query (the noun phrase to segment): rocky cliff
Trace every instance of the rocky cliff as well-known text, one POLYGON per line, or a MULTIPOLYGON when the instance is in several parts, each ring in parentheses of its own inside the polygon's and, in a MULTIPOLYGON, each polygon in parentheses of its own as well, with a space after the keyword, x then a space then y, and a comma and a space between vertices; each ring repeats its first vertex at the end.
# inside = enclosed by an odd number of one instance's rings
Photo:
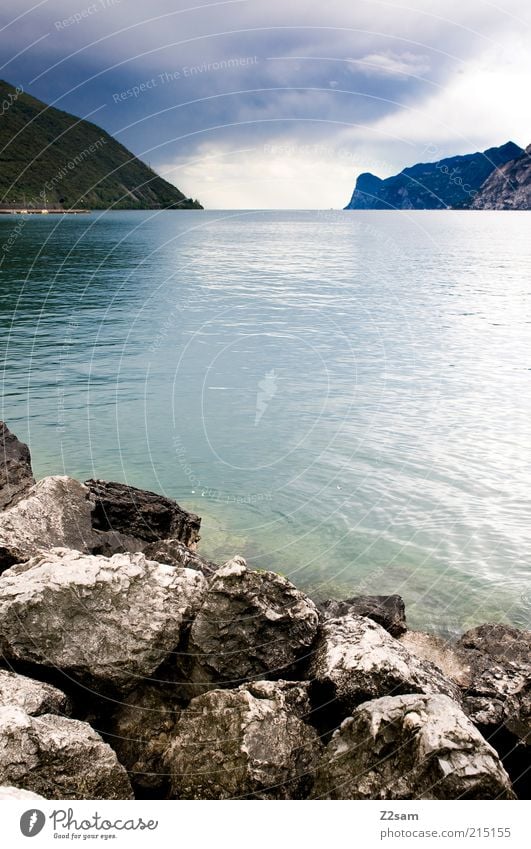
POLYGON ((382 180, 369 172, 359 175, 351 200, 345 209, 392 209, 436 209, 461 208, 469 206, 476 193, 491 173, 522 154, 523 150, 512 142, 471 154, 447 158, 432 162, 422 163, 406 168, 398 174, 382 180))
POLYGON ((526 796, 531 725, 530 666, 531 633, 502 625, 486 625, 467 631, 456 645, 407 629, 404 603, 399 596, 373 596, 315 603, 288 580, 272 571, 252 570, 239 556, 219 567, 196 553, 200 520, 169 499, 121 484, 50 477, 34 483, 28 450, 4 425, 0 431, 0 466, 6 457, 0 492, 0 564, 0 798, 95 799, 159 798, 164 799, 511 799, 526 796))
POLYGON ((521 155, 494 170, 481 187, 471 204, 471 209, 512 210, 531 210, 531 144, 521 155))

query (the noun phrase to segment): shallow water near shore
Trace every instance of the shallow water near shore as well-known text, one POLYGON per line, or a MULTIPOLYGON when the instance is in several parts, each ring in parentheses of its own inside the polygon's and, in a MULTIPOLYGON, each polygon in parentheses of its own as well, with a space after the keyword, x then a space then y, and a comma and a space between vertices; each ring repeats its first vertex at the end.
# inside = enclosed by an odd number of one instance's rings
POLYGON ((531 542, 531 217, 521 212, 104 212, 64 218, 0 216, 0 354, 2 366, 2 419, 31 446, 36 475, 66 473, 82 479, 97 476, 163 492, 204 516, 200 552, 220 561, 240 552, 256 567, 276 569, 316 596, 398 592, 404 596, 410 626, 454 633, 488 620, 530 627, 529 555, 531 542))

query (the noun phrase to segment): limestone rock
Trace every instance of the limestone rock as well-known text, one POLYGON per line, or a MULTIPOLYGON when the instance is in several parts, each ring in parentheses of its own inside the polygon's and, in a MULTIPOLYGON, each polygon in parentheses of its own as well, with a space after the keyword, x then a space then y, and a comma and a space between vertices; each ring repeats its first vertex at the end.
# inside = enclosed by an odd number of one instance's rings
POLYGON ((443 695, 404 695, 395 697, 386 697, 360 705, 333 735, 317 771, 312 796, 322 799, 513 799, 514 795, 507 775, 496 754, 455 702, 443 695))
POLYGON ((8 659, 57 668, 99 692, 133 689, 144 677, 149 677, 178 646, 186 620, 200 604, 206 583, 200 572, 170 566, 147 560, 143 554, 119 554, 109 558, 82 554, 76 551, 56 549, 43 556, 6 571, 0 578, 0 645, 8 659))
POLYGON ((132 799, 132 791, 125 769, 119 764, 114 752, 86 723, 50 714, 32 718, 20 708, 2 707, 0 711, 0 784, 23 788, 49 799, 132 799))
POLYGON ((97 480, 87 480, 86 484, 94 502, 93 527, 100 532, 117 532, 149 542, 172 538, 178 539, 192 549, 199 539, 200 518, 184 510, 174 501, 158 494, 132 487, 122 483, 97 480))
POLYGON ((407 631, 404 600, 397 594, 386 596, 357 596, 342 600, 328 600, 318 605, 326 618, 336 618, 350 613, 372 619, 387 630, 392 636, 397 637, 407 631))
POLYGON ((221 686, 235 686, 247 680, 265 677, 278 678, 293 674, 299 660, 308 655, 317 630, 319 615, 314 603, 287 580, 275 573, 249 570, 242 558, 234 558, 217 571, 210 580, 207 593, 192 625, 188 647, 189 679, 194 685, 196 693, 221 686))
POLYGON ((176 725, 182 710, 169 690, 158 685, 146 685, 141 687, 129 694, 114 714, 106 739, 117 753, 119 761, 126 767, 134 787, 152 793, 157 791, 157 798, 163 798, 167 795, 169 784, 169 777, 161 759, 176 730, 176 725))
POLYGON ((0 669, 0 707, 14 706, 22 708, 27 714, 35 716, 42 714, 53 713, 62 715, 71 713, 71 706, 68 697, 60 690, 53 686, 14 672, 0 669))
POLYGON ((0 786, 0 800, 33 800, 44 800, 45 797, 27 790, 20 788, 9 786, 0 786))
POLYGON ((30 451, 27 445, 19 441, 3 421, 0 421, 0 512, 17 502, 35 482, 32 471, 30 451))
POLYGON ((319 706, 337 700, 340 714, 345 715, 365 700, 410 693, 443 693, 454 699, 459 700, 459 689, 454 683, 446 679, 434 665, 418 659, 373 620, 350 614, 339 618, 326 621, 321 627, 308 675, 312 680, 313 697, 319 706))
POLYGON ((172 796, 181 799, 229 799, 242 798, 269 799, 289 799, 304 798, 321 749, 316 732, 301 719, 310 711, 306 685, 300 683, 260 681, 231 690, 214 690, 195 698, 181 714, 173 740, 164 757, 172 782, 172 796))
POLYGON ((51 476, 43 479, 33 486, 14 506, 0 514, 0 562, 5 568, 34 556, 41 551, 56 547, 70 548, 85 552, 89 552, 94 544, 94 536, 91 525, 91 513, 93 505, 89 498, 89 491, 84 485, 73 479, 65 476, 51 476))

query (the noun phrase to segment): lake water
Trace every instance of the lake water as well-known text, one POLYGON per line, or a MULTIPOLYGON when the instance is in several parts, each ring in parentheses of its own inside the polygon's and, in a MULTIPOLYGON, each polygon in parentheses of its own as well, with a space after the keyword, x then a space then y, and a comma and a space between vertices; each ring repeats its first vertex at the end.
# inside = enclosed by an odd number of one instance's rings
POLYGON ((485 621, 505 621, 529 628, 531 530, 531 216, 516 212, 230 212, 124 212, 72 217, 0 217, 0 354, 2 365, 2 419, 31 445, 36 475, 66 473, 84 479, 96 475, 163 492, 204 516, 200 552, 221 561, 239 552, 255 567, 276 569, 317 596, 399 592, 405 598, 410 625, 452 633, 485 621))

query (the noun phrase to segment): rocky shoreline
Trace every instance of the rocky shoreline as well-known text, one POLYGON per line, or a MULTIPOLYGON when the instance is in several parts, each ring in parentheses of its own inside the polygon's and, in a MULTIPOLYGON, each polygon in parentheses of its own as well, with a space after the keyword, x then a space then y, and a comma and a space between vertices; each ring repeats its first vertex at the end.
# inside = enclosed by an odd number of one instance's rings
POLYGON ((54 476, 35 482, 28 448, 0 423, 0 798, 95 799, 502 799, 529 798, 531 703, 530 670, 531 632, 491 623, 470 629, 454 643, 407 629, 404 603, 399 596, 366 596, 315 603, 286 579, 271 571, 253 570, 239 556, 220 566, 198 554, 200 519, 167 498, 119 483, 54 476))

